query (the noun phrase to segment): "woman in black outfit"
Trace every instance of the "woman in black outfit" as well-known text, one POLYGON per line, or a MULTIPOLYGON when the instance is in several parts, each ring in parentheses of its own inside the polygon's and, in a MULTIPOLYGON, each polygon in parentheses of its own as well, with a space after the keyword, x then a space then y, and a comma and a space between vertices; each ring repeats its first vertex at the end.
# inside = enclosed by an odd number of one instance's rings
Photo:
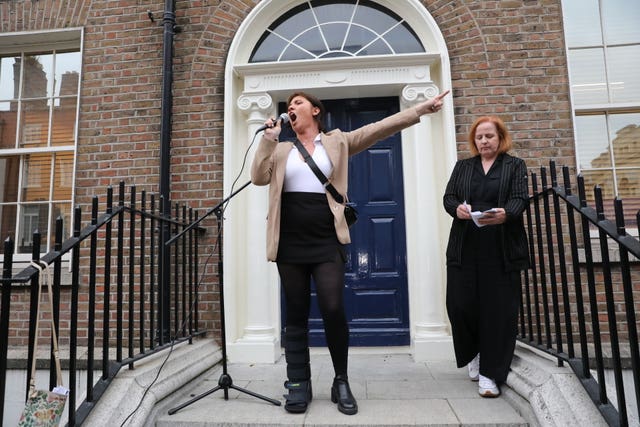
MULTIPOLYGON (((337 404, 340 412, 350 415, 357 413, 358 408, 349 386, 347 372, 349 330, 343 304, 345 261, 344 244, 350 243, 349 230, 344 217, 344 207, 323 186, 292 142, 278 142, 281 122, 269 119, 251 167, 251 182, 256 185, 269 185, 269 210, 267 220, 267 259, 276 262, 285 296, 286 318, 284 342, 288 381, 284 383, 289 392, 286 396, 285 409, 290 412, 305 413, 312 396, 309 356, 308 329, 311 278, 315 281, 320 311, 324 322, 325 334, 335 373, 331 394, 332 401, 337 404)), ((379 121, 348 132, 337 129, 326 133, 323 124, 324 109, 322 103, 314 96, 301 92, 293 93, 288 100, 288 114, 291 126, 298 140, 340 195, 347 196, 348 157, 368 148, 376 142, 418 122, 422 115, 439 111, 447 91, 431 99, 379 121)))
POLYGON ((521 292, 520 271, 529 267, 529 253, 522 215, 528 201, 527 169, 523 160, 507 154, 512 146, 512 140, 503 121, 494 116, 485 116, 477 119, 472 126, 468 138, 470 150, 474 156, 457 162, 448 183, 443 200, 445 209, 453 218, 446 254, 447 264, 447 285, 446 306, 451 325, 456 359, 458 367, 468 366, 470 379, 479 382, 479 394, 485 397, 497 397, 500 393, 498 385, 506 380, 515 348, 517 321, 521 292), (477 225, 471 218, 476 215, 477 225), (483 215, 479 213, 490 210, 483 215))

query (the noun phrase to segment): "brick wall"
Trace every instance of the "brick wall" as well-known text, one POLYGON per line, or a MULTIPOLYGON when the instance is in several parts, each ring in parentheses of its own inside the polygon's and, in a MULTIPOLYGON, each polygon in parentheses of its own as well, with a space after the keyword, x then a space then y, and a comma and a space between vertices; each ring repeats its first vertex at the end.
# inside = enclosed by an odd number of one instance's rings
MULTIPOLYGON (((102 208, 108 184, 116 187, 121 180, 142 190, 155 193, 159 191, 160 132, 162 88, 163 0, 19 0, 0 3, 0 32, 32 31, 74 27, 84 27, 84 42, 75 203, 88 213, 92 197, 98 194, 102 208), (156 22, 149 20, 147 11, 152 12, 156 22)), ((423 1, 443 33, 450 54, 457 138, 460 156, 468 155, 466 136, 469 124, 479 115, 498 114, 504 119, 513 134, 517 154, 532 168, 548 164, 549 159, 575 167, 568 81, 562 27, 560 0, 472 0, 450 1, 423 1)), ((205 210, 222 198, 224 71, 228 48, 236 31, 258 0, 186 0, 176 2, 176 20, 181 30, 174 38, 173 129, 171 147, 171 196, 174 201, 205 210)), ((205 285, 201 311, 205 328, 216 330, 217 297, 213 287, 205 285)), ((214 276, 203 283, 215 283, 214 276)), ((206 273, 214 275, 214 266, 206 273)))

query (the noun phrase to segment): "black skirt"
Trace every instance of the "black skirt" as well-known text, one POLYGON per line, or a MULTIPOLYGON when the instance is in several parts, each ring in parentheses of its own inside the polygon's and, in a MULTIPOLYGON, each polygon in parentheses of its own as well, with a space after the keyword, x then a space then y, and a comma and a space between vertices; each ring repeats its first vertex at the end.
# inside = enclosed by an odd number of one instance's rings
POLYGON ((286 263, 309 264, 328 262, 335 262, 339 257, 345 260, 343 245, 338 241, 334 224, 334 217, 331 211, 325 194, 301 192, 283 192, 281 206, 280 237, 276 262, 286 263))

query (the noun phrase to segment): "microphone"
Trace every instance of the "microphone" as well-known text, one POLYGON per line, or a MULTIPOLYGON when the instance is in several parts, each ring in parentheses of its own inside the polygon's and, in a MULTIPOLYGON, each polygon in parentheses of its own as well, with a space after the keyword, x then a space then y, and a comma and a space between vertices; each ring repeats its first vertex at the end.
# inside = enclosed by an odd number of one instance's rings
MULTIPOLYGON (((290 118, 288 114, 287 113, 283 113, 276 119, 276 123, 280 120, 282 125, 289 123, 290 118)), ((256 134, 261 131, 264 131, 265 129, 273 127, 273 126, 264 125, 262 126, 256 130, 256 134)))

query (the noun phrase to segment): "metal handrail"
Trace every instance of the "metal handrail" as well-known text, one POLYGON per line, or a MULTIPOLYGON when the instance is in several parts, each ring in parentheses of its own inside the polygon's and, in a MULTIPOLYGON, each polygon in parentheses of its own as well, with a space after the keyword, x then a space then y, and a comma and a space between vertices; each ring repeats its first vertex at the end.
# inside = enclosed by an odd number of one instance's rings
MULTIPOLYGON (((615 221, 605 217, 602 191, 598 185, 594 189, 595 209, 588 206, 583 176, 579 175, 577 181, 578 196, 573 195, 568 167, 562 167, 563 185, 557 183, 555 162, 550 161, 551 185, 547 184, 547 170, 543 167, 540 174, 542 187, 539 191, 537 174, 531 173, 533 194, 526 212, 526 218, 532 268, 524 272, 523 297, 520 315, 519 341, 555 356, 560 367, 566 361, 580 379, 587 392, 610 426, 627 426, 629 422, 627 399, 624 386, 623 370, 627 367, 631 369, 636 408, 640 408, 640 359, 634 301, 640 300, 640 292, 633 290, 632 271, 638 271, 640 256, 640 240, 626 232, 623 204, 619 198, 614 199, 615 221), (613 386, 608 387, 605 371, 610 367, 613 372, 613 386), (619 253, 619 259, 614 263, 611 258, 611 241, 619 253), (615 389, 615 405, 607 394, 615 389), (577 354, 574 349, 576 337, 581 349, 577 354), (621 349, 627 350, 628 357, 623 361, 621 349), (622 313, 616 308, 623 305, 626 309, 622 313), (574 336, 574 326, 578 327, 578 337, 574 336), (592 238, 592 230, 597 234, 597 238, 592 238)), ((636 226, 640 227, 640 211, 636 215, 636 226)))
MULTIPOLYGON (((174 258, 172 277, 175 281, 171 289, 162 290, 155 258, 160 244, 155 231, 165 223, 176 232, 189 226, 198 217, 194 210, 176 206, 174 217, 168 218, 156 211, 155 199, 152 194, 148 203, 144 190, 137 207, 136 187, 132 185, 129 195, 129 205, 125 205, 125 184, 120 182, 118 204, 113 206, 113 189, 107 188, 106 211, 98 215, 98 196, 92 199, 90 223, 81 229, 82 209, 76 208, 74 213, 73 236, 61 242, 63 219, 56 219, 56 239, 53 250, 40 257, 40 233, 34 233, 32 259, 42 261, 53 268, 54 310, 53 315, 60 339, 69 341, 60 347, 69 349, 68 369, 69 373, 68 426, 81 425, 121 368, 128 366, 131 370, 137 362, 149 356, 165 350, 179 342, 189 341, 205 332, 199 330, 197 312, 193 315, 185 309, 199 299, 194 279, 198 270, 197 247, 203 227, 193 228, 170 247, 174 258), (79 324, 86 335, 86 367, 86 394, 84 400, 77 405, 78 343, 84 338, 78 334, 79 324), (63 256, 71 253, 71 286, 61 284, 61 270, 63 256), (174 311, 157 303, 164 291, 174 304, 183 307, 182 311, 174 311), (60 326, 60 314, 62 306, 68 312, 64 328, 60 326), (96 362, 101 362, 101 376, 97 379, 93 378, 96 362), (163 330, 164 319, 170 319, 170 330, 163 330), (88 299, 81 310, 81 295, 87 295, 88 299)), ((14 242, 8 238, 4 243, 4 253, 0 329, 7 332, 12 311, 12 294, 30 305, 27 367, 36 355, 32 353, 36 337, 34 311, 40 272, 30 265, 13 275, 14 242)), ((0 339, 0 421, 4 415, 5 390, 9 333, 2 333, 0 339)), ((50 368, 49 389, 55 385, 54 373, 50 368)), ((26 391, 30 380, 30 371, 27 369, 26 391)))

